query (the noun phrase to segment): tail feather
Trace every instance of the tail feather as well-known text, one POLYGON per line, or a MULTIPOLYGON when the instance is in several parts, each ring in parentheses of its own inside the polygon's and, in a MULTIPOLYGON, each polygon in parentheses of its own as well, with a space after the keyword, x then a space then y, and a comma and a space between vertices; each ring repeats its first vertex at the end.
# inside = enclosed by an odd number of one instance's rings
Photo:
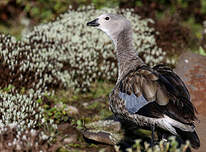
POLYGON ((192 147, 192 148, 197 149, 200 147, 200 141, 198 136, 195 130, 193 132, 185 131, 180 130, 182 129, 175 128, 178 135, 179 135, 181 139, 185 141, 188 140, 189 140, 192 147))

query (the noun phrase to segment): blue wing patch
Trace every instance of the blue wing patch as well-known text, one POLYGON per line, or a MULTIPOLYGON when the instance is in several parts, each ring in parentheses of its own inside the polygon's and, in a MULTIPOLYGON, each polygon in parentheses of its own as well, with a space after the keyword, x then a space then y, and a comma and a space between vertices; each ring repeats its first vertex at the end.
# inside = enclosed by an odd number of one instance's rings
POLYGON ((129 95, 125 93, 119 92, 119 97, 125 101, 125 105, 127 110, 128 110, 129 113, 133 114, 137 112, 138 112, 139 109, 143 107, 149 103, 142 95, 138 97, 134 96, 136 95, 132 93, 133 94, 129 95))

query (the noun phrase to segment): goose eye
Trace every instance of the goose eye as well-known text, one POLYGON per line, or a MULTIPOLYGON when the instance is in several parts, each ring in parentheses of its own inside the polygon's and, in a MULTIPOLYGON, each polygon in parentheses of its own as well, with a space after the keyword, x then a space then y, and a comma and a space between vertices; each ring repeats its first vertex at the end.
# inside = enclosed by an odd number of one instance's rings
POLYGON ((105 17, 105 20, 109 20, 110 18, 109 17, 105 17))

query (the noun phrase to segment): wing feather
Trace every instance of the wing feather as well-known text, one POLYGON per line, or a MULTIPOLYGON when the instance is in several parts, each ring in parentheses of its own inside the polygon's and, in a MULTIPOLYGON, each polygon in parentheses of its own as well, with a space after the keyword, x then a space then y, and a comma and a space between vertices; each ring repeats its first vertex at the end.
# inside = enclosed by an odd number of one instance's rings
POLYGON ((159 83, 164 85, 167 91, 170 96, 170 99, 173 104, 174 105, 169 107, 175 107, 173 108, 169 108, 169 109, 169 111, 173 111, 170 109, 174 109, 176 108, 179 114, 182 117, 189 121, 189 120, 193 121, 197 119, 195 115, 196 111, 197 112, 195 108, 190 100, 190 97, 189 92, 184 83, 177 74, 173 72, 173 70, 166 66, 162 65, 158 65, 153 68, 155 70, 159 73, 160 77, 159 78, 159 83))
POLYGON ((128 111, 134 114, 135 113, 141 114, 146 116, 155 117, 161 117, 165 114, 175 119, 184 123, 192 123, 196 119, 195 112, 195 108, 191 102, 189 93, 184 83, 168 66, 159 65, 152 68, 148 66, 143 66, 135 70, 129 72, 119 83, 119 87, 120 93, 119 97, 125 101, 126 108, 129 109, 128 111), (121 95, 127 94, 127 99, 121 95))

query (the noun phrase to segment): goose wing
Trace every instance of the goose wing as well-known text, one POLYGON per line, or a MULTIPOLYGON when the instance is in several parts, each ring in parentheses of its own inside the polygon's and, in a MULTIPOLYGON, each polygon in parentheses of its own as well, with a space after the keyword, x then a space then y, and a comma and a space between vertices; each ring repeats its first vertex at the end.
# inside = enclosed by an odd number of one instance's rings
POLYGON ((169 67, 161 65, 156 66, 152 68, 148 66, 144 65, 134 70, 129 72, 119 83, 119 96, 125 103, 125 107, 128 112, 132 114, 138 114, 143 115, 148 117, 159 118, 163 117, 165 114, 170 117, 183 123, 190 124, 196 119, 195 112, 196 111, 190 100, 189 92, 182 81, 169 67))

